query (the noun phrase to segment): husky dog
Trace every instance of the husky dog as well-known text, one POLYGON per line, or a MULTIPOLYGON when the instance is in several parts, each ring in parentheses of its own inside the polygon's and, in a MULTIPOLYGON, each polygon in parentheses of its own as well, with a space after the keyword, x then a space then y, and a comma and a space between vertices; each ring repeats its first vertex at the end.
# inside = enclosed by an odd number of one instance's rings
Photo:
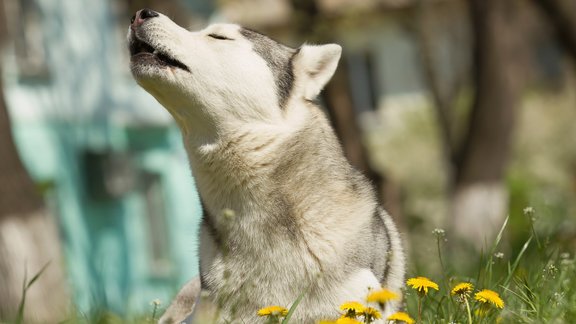
MULTIPOLYGON (((292 316, 292 323, 313 323, 319 320, 338 318, 340 304, 347 301, 364 301, 369 289, 387 288, 399 294, 403 285, 405 261, 399 234, 392 220, 377 203, 374 192, 365 178, 348 163, 333 130, 320 108, 313 101, 335 72, 342 48, 335 44, 316 46, 304 45, 297 49, 286 47, 257 32, 231 24, 215 24, 195 33, 182 28, 165 16, 148 9, 136 12, 129 29, 130 68, 137 82, 167 109, 175 119, 181 131, 204 210, 200 235, 200 285, 195 282, 183 290, 162 320, 166 322, 181 320, 195 299, 194 293, 201 287, 219 308, 219 322, 261 323, 256 311, 266 306, 279 305, 289 308, 299 297, 304 296, 292 316)), ((397 310, 399 302, 391 302, 382 309, 384 317, 397 310)))

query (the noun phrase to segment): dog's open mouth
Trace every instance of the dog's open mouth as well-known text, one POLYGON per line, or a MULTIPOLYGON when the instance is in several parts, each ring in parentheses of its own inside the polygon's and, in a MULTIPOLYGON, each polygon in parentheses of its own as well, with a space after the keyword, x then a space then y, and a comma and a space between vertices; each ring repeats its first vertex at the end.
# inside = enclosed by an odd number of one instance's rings
POLYGON ((131 58, 132 61, 140 57, 146 57, 153 58, 157 62, 163 65, 175 67, 189 72, 190 70, 186 65, 164 53, 161 52, 145 42, 140 40, 133 36, 130 42, 129 47, 131 58))

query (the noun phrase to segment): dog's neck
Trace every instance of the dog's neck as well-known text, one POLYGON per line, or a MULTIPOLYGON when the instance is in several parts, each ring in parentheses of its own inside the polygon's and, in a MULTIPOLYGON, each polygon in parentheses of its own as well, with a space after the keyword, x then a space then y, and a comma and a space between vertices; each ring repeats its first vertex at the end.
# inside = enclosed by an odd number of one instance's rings
POLYGON ((213 214, 220 214, 222 210, 229 209, 239 213, 252 212, 254 204, 259 206, 268 202, 271 193, 264 191, 269 188, 274 188, 274 184, 267 184, 266 181, 273 181, 271 173, 275 172, 277 165, 282 158, 283 154, 284 143, 297 133, 303 126, 302 121, 307 119, 309 111, 305 109, 297 113, 286 111, 285 120, 280 123, 259 122, 215 123, 220 126, 207 136, 198 136, 191 126, 182 126, 184 140, 197 186, 206 208, 213 214))
MULTIPOLYGON (((267 125, 248 125, 220 137, 217 142, 196 146, 193 137, 184 138, 196 184, 206 212, 205 217, 209 217, 214 228, 219 234, 229 238, 229 248, 250 249, 255 246, 237 247, 234 242, 246 241, 274 245, 269 239, 293 235, 304 228, 311 229, 317 226, 330 230, 322 239, 336 244, 341 229, 353 226, 359 220, 349 216, 362 210, 361 214, 370 215, 374 209, 373 194, 366 186, 357 186, 358 182, 354 175, 347 177, 334 177, 339 174, 352 174, 351 168, 344 156, 328 121, 319 108, 301 105, 306 110, 288 122, 282 127, 267 125), (322 206, 329 205, 342 211, 334 215, 322 206), (301 188, 316 188, 316 190, 298 190, 301 188), (232 213, 237 219, 226 217, 232 213), (342 197, 342 199, 333 199, 328 197, 342 197), (295 224, 308 224, 303 226, 295 224)), ((319 235, 313 231, 302 235, 319 235)))

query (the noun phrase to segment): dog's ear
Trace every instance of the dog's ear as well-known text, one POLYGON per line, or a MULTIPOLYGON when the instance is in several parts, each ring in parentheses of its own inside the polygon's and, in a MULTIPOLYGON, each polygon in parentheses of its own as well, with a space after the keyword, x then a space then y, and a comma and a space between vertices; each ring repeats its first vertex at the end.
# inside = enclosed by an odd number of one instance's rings
POLYGON ((326 45, 303 45, 299 50, 294 59, 295 71, 297 81, 302 87, 304 98, 313 101, 333 75, 337 67, 338 62, 340 58, 342 49, 338 44, 328 44, 326 45))

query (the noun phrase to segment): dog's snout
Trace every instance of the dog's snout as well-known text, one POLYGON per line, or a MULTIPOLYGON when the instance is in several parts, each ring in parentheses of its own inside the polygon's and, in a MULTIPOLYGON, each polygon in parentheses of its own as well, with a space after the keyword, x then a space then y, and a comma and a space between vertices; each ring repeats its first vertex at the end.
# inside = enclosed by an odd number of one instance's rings
POLYGON ((144 21, 150 18, 158 17, 159 15, 158 13, 150 9, 146 8, 138 11, 136 13, 131 19, 131 26, 136 27, 140 26, 144 21))

